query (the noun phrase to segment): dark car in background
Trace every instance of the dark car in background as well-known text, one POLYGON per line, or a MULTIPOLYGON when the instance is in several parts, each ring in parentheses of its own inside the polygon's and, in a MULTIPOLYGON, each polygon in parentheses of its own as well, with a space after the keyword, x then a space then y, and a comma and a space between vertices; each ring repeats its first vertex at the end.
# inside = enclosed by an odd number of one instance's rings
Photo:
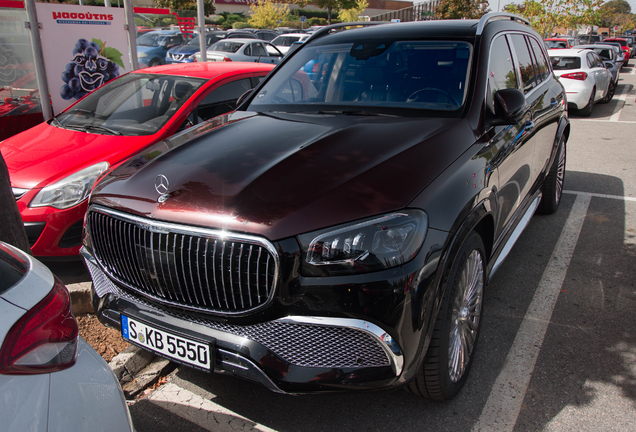
POLYGON ((121 331, 128 341, 176 361, 207 372, 224 372, 255 381, 277 392, 296 392, 381 389, 405 385, 414 393, 440 400, 451 398, 465 385, 482 322, 483 290, 535 212, 555 213, 560 203, 565 171, 566 144, 570 131, 564 89, 552 72, 542 40, 526 20, 511 14, 490 13, 477 20, 438 20, 395 24, 337 25, 318 30, 274 70, 251 94, 243 96, 238 109, 148 149, 154 158, 135 157, 105 175, 91 193, 82 252, 93 279, 93 303, 100 321, 121 331), (319 65, 311 78, 303 69, 310 62, 319 65))
MULTIPOLYGON (((166 64, 181 63, 189 63, 195 61, 190 57, 194 54, 200 52, 200 40, 198 34, 186 44, 172 48, 166 53, 165 62, 166 64)), ((205 33, 206 47, 208 47, 218 41, 226 37, 227 32, 223 31, 211 31, 205 33)))

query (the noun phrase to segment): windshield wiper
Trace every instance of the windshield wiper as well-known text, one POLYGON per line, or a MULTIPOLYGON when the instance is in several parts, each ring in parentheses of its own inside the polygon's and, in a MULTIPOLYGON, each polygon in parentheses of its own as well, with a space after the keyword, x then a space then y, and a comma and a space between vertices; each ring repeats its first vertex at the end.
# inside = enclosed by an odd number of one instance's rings
POLYGON ((112 135, 122 135, 122 133, 109 128, 103 126, 89 125, 84 125, 83 127, 85 131, 91 130, 94 131, 99 131, 106 132, 112 135))
POLYGON ((395 115, 378 113, 366 111, 358 110, 327 110, 325 111, 318 111, 317 114, 341 114, 345 115, 368 116, 379 116, 392 117, 396 117, 395 115))

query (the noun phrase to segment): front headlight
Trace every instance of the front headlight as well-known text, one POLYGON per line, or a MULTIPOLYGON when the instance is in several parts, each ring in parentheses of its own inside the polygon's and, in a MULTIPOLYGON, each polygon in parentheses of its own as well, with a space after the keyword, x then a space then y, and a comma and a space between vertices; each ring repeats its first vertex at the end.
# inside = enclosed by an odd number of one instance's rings
POLYGON ((147 53, 138 53, 137 56, 139 58, 146 58, 148 57, 147 53))
POLYGON ((322 230, 298 236, 304 255, 303 267, 304 273, 312 276, 325 275, 341 275, 363 273, 396 267, 413 259, 424 242, 427 229, 427 218, 424 211, 409 209, 322 230))
POLYGON ((48 206, 60 209, 66 209, 78 204, 87 198, 93 186, 97 179, 109 166, 108 162, 101 162, 73 174, 51 185, 45 187, 41 189, 30 203, 28 207, 41 207, 48 206))

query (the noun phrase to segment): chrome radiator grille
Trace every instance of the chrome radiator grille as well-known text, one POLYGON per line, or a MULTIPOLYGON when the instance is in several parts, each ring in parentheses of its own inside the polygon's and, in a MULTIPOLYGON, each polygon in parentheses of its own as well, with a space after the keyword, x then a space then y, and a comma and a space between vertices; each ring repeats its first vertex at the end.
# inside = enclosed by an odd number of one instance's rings
POLYGON ((212 230, 206 230, 155 221, 110 210, 93 208, 88 212, 87 223, 95 257, 111 277, 134 291, 162 302, 194 310, 234 314, 253 310, 265 305, 272 298, 278 274, 278 258, 274 247, 263 239, 251 236, 231 235, 212 230))

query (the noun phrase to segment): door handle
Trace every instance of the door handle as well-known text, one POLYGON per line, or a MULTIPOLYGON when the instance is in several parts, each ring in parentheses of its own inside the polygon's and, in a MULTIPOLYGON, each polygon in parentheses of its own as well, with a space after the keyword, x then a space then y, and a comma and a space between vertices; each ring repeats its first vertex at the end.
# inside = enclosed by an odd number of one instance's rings
POLYGON ((523 128, 525 132, 530 132, 533 128, 534 130, 535 123, 532 121, 527 121, 523 126, 523 128))

